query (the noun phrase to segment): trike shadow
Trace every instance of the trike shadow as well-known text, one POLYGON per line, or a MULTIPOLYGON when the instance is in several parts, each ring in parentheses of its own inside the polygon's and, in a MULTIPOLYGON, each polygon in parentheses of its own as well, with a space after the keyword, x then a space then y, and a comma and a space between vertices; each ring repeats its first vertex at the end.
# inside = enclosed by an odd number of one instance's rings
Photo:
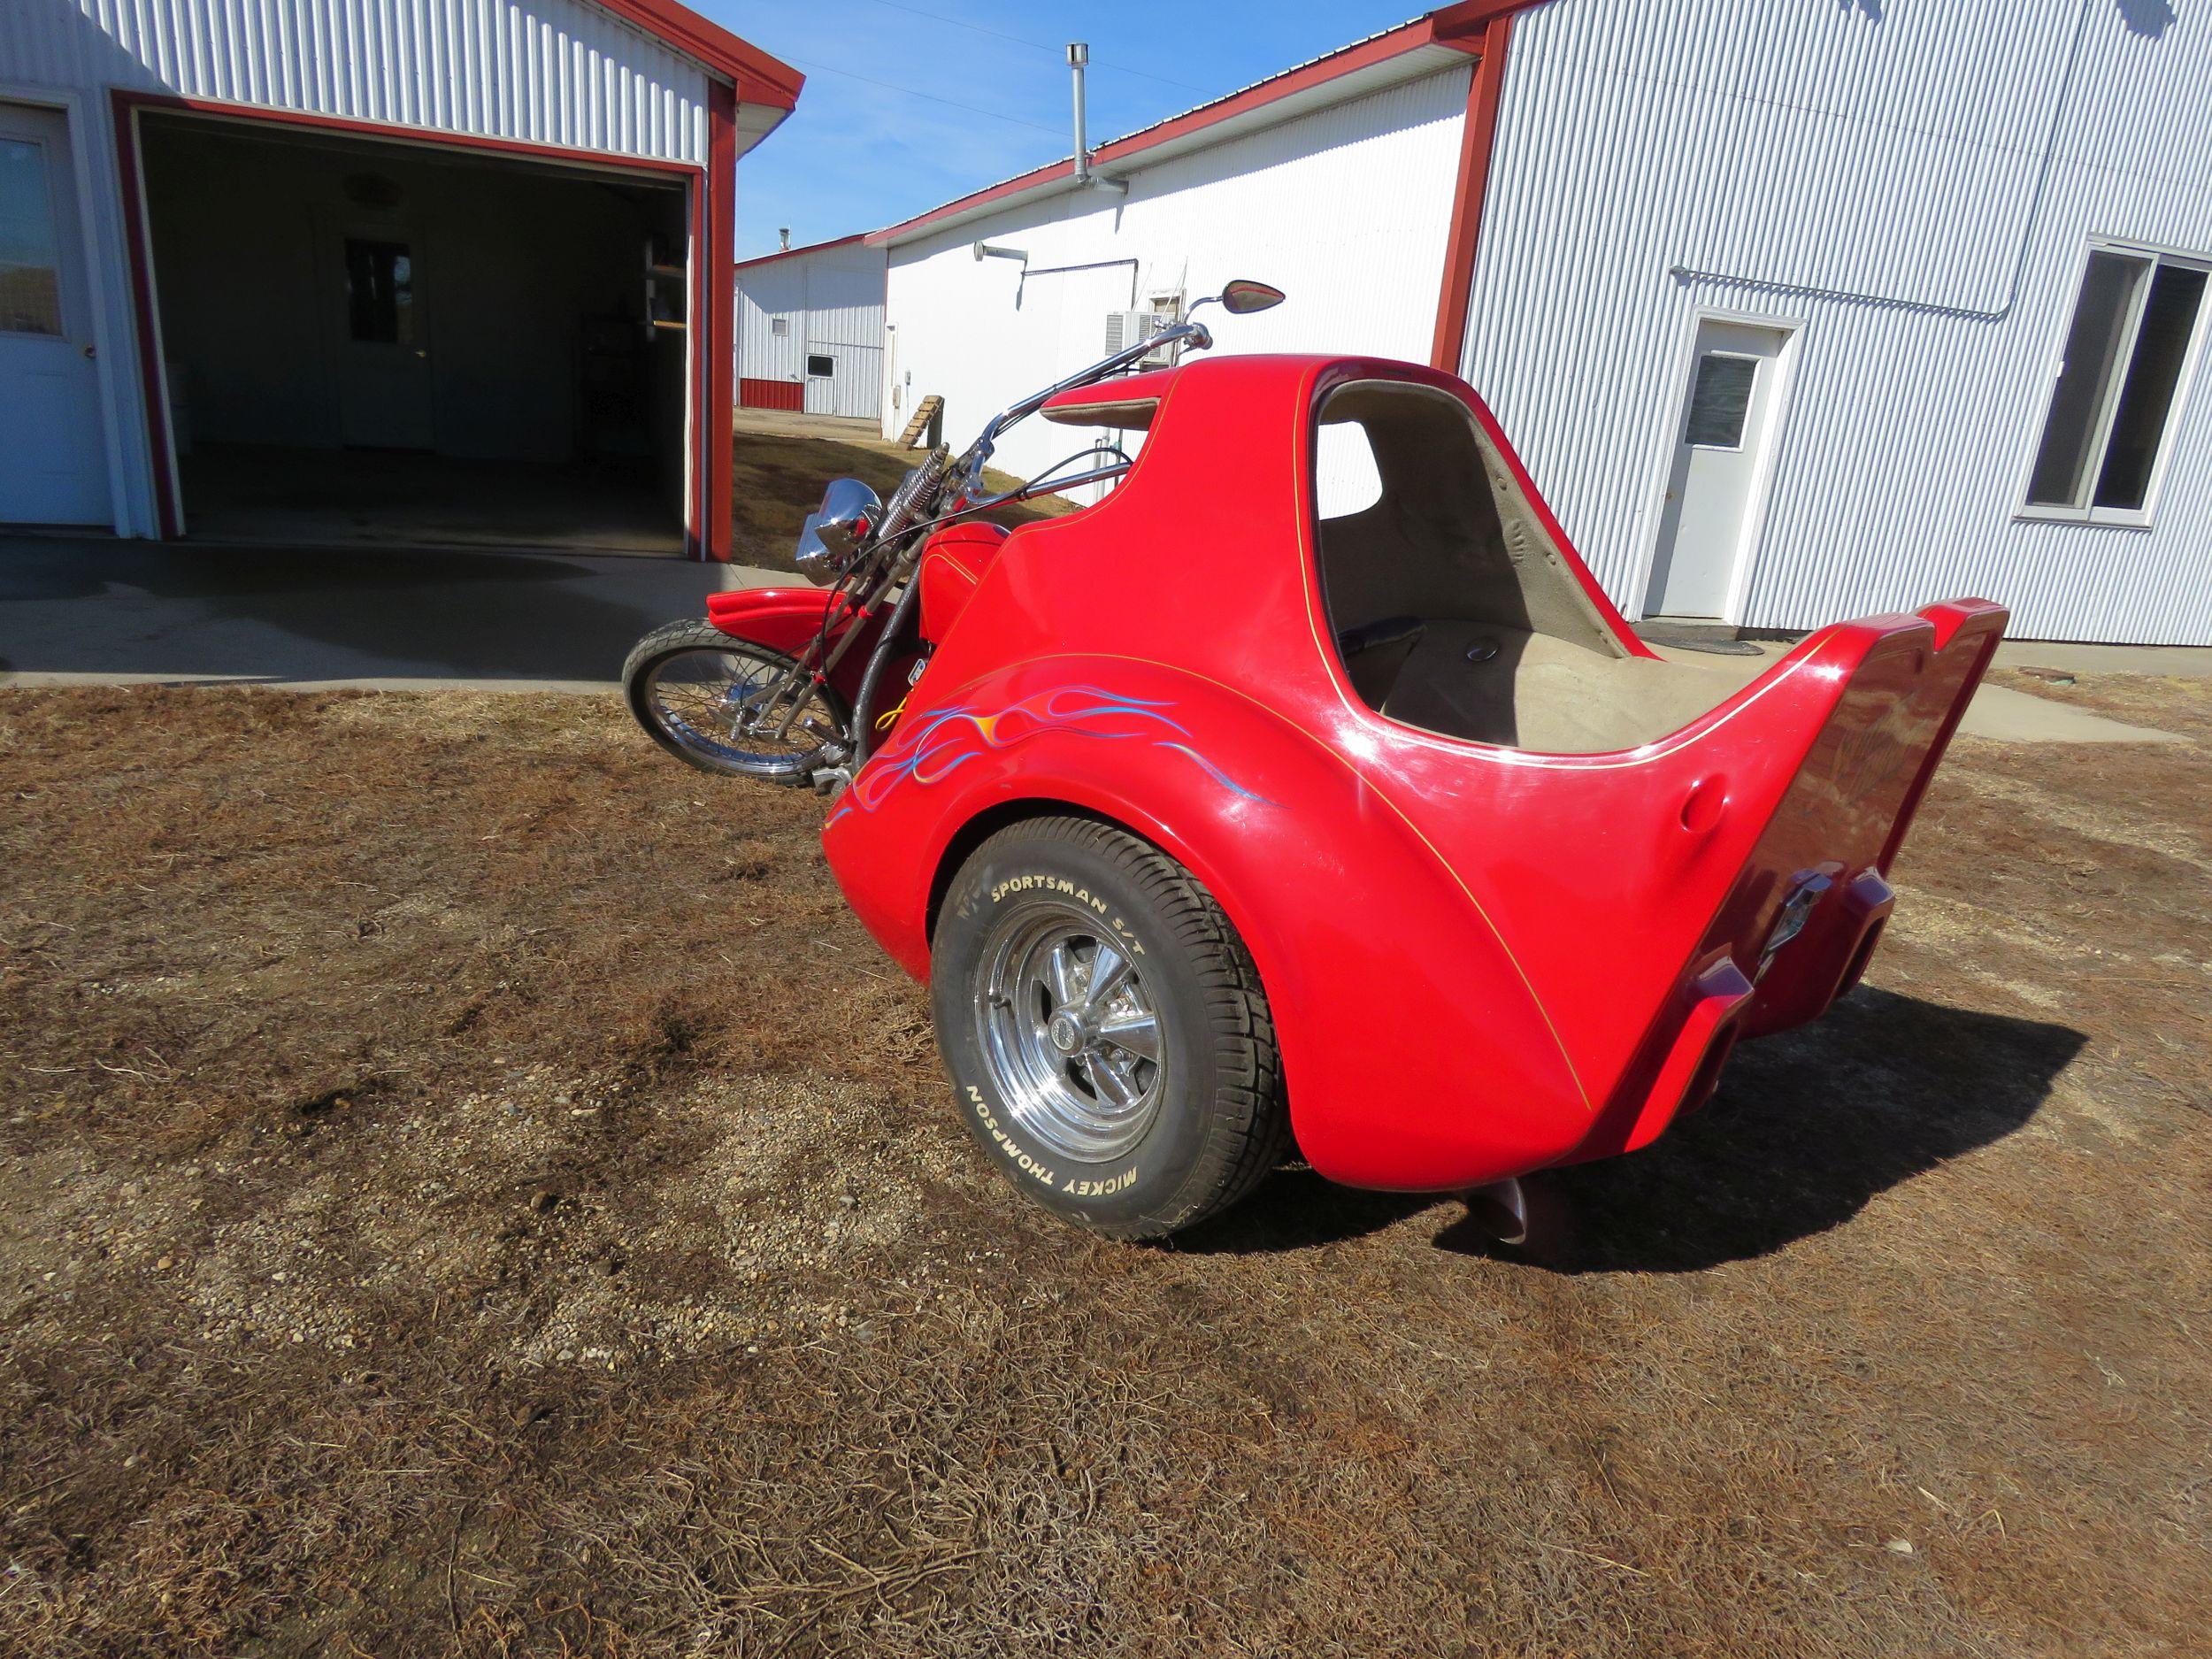
MULTIPOLYGON (((1942 1163, 2008 1135, 2031 1119, 2086 1039, 2067 1025, 1948 1007, 1897 993, 1860 987, 1816 1025, 1740 1047, 1712 1102, 1643 1151, 1532 1177, 1532 1192, 1564 1224, 1548 1248, 1530 1256, 1502 1249, 1456 1207, 1435 1241, 1440 1249, 1503 1256, 1555 1271, 1693 1271, 1764 1255, 1851 1220, 1874 1195, 1942 1163)), ((1369 1194, 1339 1188, 1302 1171, 1279 1175, 1234 1211, 1178 1240, 1186 1250, 1240 1253, 1290 1250, 1362 1236, 1445 1202, 1434 1195, 1369 1194)))

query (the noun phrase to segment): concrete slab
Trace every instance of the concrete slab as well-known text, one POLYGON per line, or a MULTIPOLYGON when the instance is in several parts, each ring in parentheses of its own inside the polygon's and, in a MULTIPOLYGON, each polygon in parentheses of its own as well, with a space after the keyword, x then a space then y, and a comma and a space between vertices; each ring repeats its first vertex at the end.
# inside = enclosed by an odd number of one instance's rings
MULTIPOLYGON (((601 690, 617 684, 620 664, 638 637, 664 621, 700 612, 710 590, 797 582, 792 574, 748 567, 565 552, 157 544, 94 537, 0 536, 0 686, 237 681, 310 689, 334 687, 601 690)), ((1984 686, 1963 721, 1963 732, 2007 742, 2185 742, 2175 734, 2122 723, 2006 688, 1984 686)), ((2056 647, 2005 646, 2021 665, 2077 666, 2087 672, 2194 673, 2212 652, 2186 648, 2056 647)), ((1751 681, 1790 646, 1760 641, 1758 656, 1735 657, 1663 646, 1661 654, 1751 681)))
POLYGON ((796 411, 741 408, 734 412, 733 425, 736 434, 759 433, 784 436, 823 437, 849 442, 881 442, 882 434, 878 421, 870 418, 851 418, 810 414, 796 411))
POLYGON ((2011 742, 2108 743, 2185 743, 2191 741, 2179 734, 2110 719, 2045 698, 1985 683, 1960 724, 1961 733, 2011 742))
POLYGON ((196 542, 377 548, 465 547, 684 557, 680 507, 651 483, 609 472, 534 463, 471 459, 413 452, 202 443, 181 460, 187 524, 196 542))
MULTIPOLYGON (((1962 734, 2008 742, 2109 743, 2172 743, 2190 741, 2175 733, 2116 721, 2025 693, 1985 683, 1978 691, 1959 727, 1962 734)), ((1758 657, 1720 656, 1673 646, 1655 646, 1662 657, 1732 675, 1739 685, 1749 684, 1794 646, 1793 641, 1760 641, 1758 657)), ((2101 651, 2154 651, 2177 648, 2101 647, 2101 651)), ((2154 669, 2139 668, 2110 672, 2156 672, 2154 669)), ((2053 666, 2039 656, 2032 662, 2053 666)), ((2000 664, 2008 648, 2001 645, 2000 664)))
POLYGON ((638 637, 663 621, 702 612, 705 593, 718 588, 795 583, 795 576, 733 565, 564 552, 223 547, 70 537, 0 537, 0 685, 207 681, 258 682, 304 689, 343 686, 419 688, 460 686, 498 690, 600 689, 617 683, 621 662, 638 637))
POLYGON ((2212 676, 2212 647, 2144 646, 2005 641, 1998 647, 1997 667, 2047 667, 2074 672, 2116 673, 2178 677, 2212 676))

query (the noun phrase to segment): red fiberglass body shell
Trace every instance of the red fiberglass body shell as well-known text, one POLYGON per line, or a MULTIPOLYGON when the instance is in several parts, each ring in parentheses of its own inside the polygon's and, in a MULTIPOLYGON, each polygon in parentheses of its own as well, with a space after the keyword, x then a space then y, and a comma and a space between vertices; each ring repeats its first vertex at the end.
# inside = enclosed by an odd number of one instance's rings
POLYGON ((1807 639, 1755 682, 1675 733, 1623 752, 1558 755, 1470 742, 1391 721, 1354 695, 1331 638, 1317 575, 1314 498, 1316 410, 1332 388, 1356 380, 1403 380, 1449 392, 1486 431, 1624 650, 1647 656, 1576 558, 1479 399, 1456 379, 1405 364, 1327 357, 1232 357, 1142 378, 1158 403, 1133 471, 1098 505, 1012 532, 952 531, 925 563, 925 616, 936 648, 886 741, 833 805, 823 833, 827 859, 862 920, 909 972, 927 978, 934 902, 970 846, 1012 816, 1071 808, 1123 824, 1181 861, 1215 895, 1248 946, 1271 1006, 1300 1150, 1322 1174, 1354 1185, 1409 1190, 1451 1188, 1641 1146, 1708 1094, 1733 1041, 1812 1019, 1857 979, 1890 906, 1885 877, 1931 774, 2002 632, 2003 611, 1972 600, 1837 625, 1807 639), (1760 968, 1785 901, 1816 874, 1830 882, 1795 939, 1760 968))

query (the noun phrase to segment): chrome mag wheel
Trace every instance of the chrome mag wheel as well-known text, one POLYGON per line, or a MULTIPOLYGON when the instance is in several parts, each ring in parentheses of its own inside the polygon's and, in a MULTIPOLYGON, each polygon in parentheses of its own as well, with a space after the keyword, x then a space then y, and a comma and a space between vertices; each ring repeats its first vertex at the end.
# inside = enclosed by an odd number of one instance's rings
POLYGON ((1094 915, 1041 898, 1002 918, 987 943, 977 1018, 981 1052, 998 1093, 1021 1126, 1044 1145, 1069 1158, 1093 1164, 1115 1159, 1141 1142, 1157 1116, 1165 1082, 1164 1033, 1158 1003, 1133 956, 1105 931, 1094 915))

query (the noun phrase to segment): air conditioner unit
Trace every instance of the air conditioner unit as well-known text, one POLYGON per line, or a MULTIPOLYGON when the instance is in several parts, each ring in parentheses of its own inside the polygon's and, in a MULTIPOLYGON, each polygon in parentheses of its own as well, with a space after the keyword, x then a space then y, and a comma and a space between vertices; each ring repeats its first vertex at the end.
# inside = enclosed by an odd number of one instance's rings
MULTIPOLYGON (((1171 324, 1172 319, 1153 311, 1111 311, 1106 316, 1106 354, 1114 355, 1160 333, 1171 324)), ((1174 360, 1175 348, 1170 344, 1139 359, 1139 367, 1171 366, 1174 360)))

